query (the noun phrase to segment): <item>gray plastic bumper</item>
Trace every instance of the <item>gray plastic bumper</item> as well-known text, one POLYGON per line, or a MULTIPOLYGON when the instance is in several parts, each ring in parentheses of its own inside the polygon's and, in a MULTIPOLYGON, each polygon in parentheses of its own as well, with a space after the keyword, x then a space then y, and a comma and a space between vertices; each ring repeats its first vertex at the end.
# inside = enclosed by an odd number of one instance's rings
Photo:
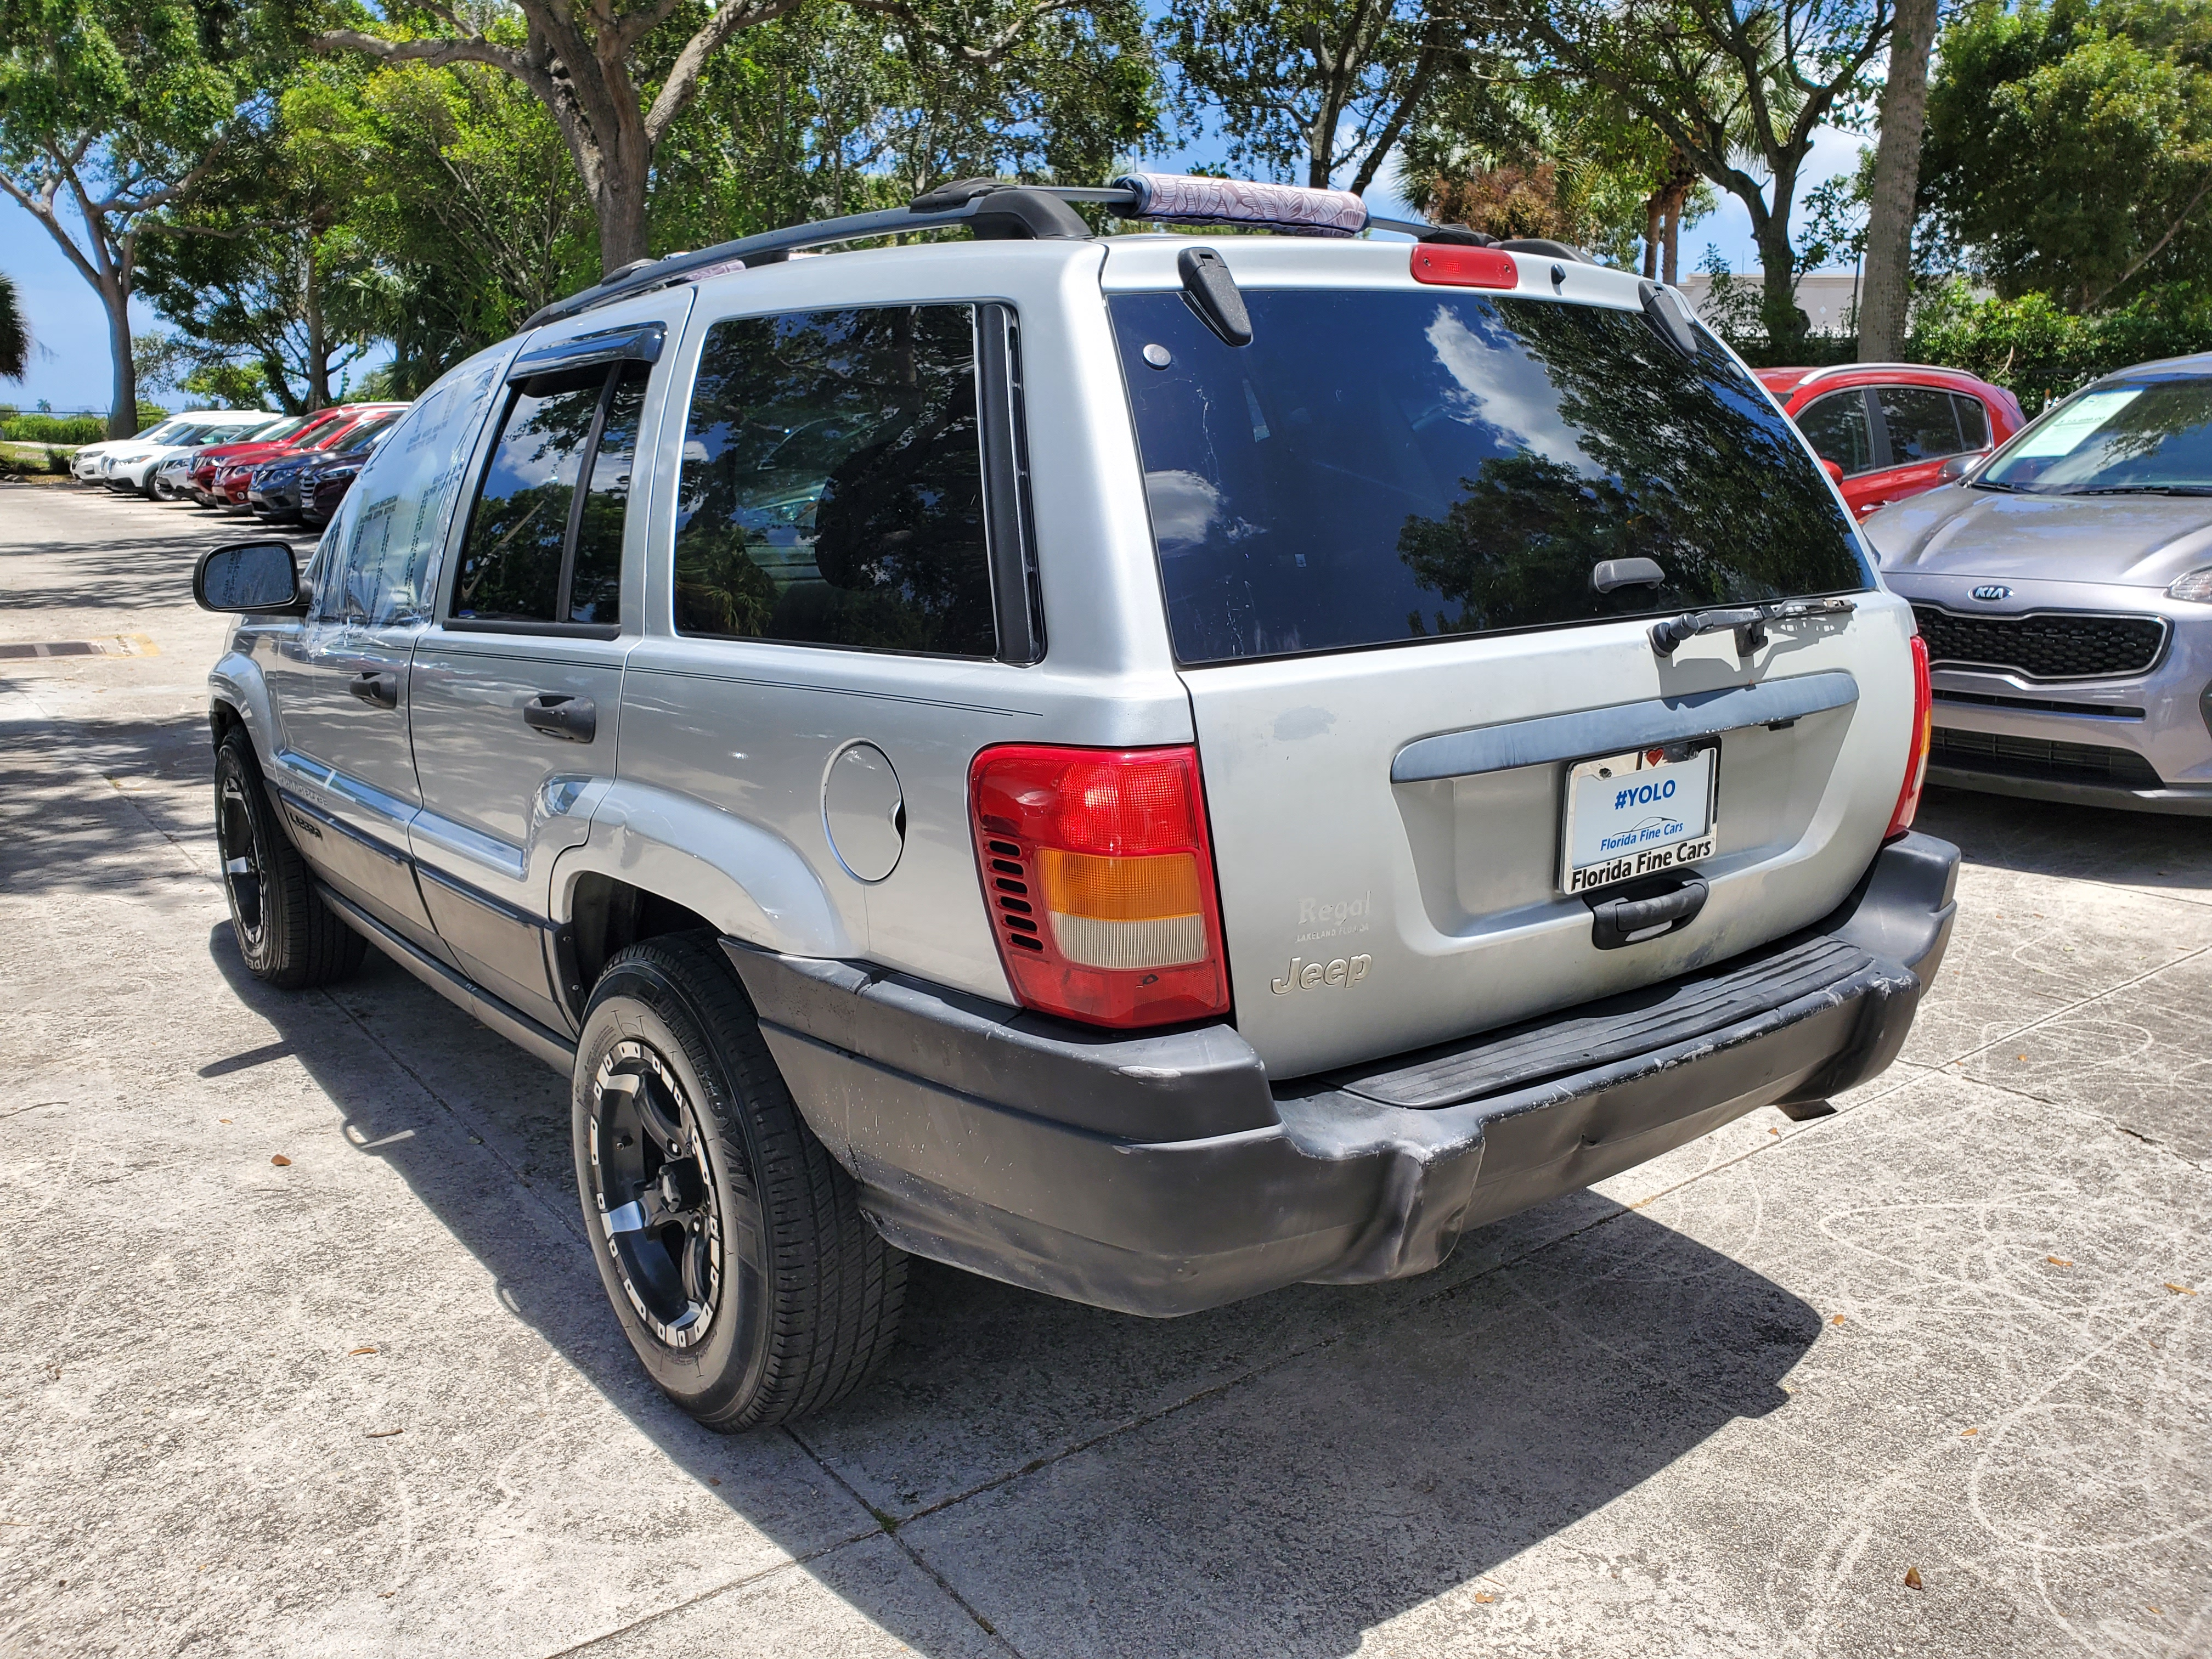
POLYGON ((1817 1101, 1866 1080, 1894 1060, 1950 935, 1958 849, 1917 834, 1886 846, 1844 904, 1813 930, 1680 980, 1395 1060, 1272 1086, 1256 1055, 1230 1025, 1112 1036, 847 962, 782 957, 724 941, 810 1127, 862 1185, 864 1208, 889 1240, 919 1254, 1070 1299, 1142 1315, 1181 1315, 1297 1281, 1359 1282, 1415 1274, 1439 1264, 1467 1230, 1618 1173, 1765 1104, 1817 1101))

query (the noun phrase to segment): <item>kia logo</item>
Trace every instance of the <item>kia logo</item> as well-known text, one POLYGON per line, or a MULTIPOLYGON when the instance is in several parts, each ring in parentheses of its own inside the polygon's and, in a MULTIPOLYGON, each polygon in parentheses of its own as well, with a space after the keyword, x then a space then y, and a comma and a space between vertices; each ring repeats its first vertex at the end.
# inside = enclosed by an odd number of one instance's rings
POLYGON ((1978 601, 1999 602, 2010 597, 2013 591, 2009 586, 2000 584, 1985 584, 1973 587, 1971 591, 1971 597, 1978 601))

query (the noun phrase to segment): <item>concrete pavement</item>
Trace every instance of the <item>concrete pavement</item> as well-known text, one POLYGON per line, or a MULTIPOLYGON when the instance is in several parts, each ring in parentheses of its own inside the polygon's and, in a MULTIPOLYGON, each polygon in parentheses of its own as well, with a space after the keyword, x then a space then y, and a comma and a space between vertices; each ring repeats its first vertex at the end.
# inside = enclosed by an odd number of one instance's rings
POLYGON ((1906 1060, 1828 1119, 1798 1126, 1767 1110, 1611 1182, 1471 1237, 1437 1274, 1384 1287, 1300 1287, 1182 1322, 1131 1320, 919 1265, 902 1351, 872 1390, 794 1431, 731 1440, 700 1432, 642 1382, 587 1261, 569 1168, 565 1084, 380 961, 334 993, 272 994, 238 966, 209 836, 204 675, 224 625, 188 605, 190 560, 239 523, 62 486, 0 485, 0 1224, 15 1248, 0 1313, 0 1654, 1263 1656, 2212 1654, 2212 1395, 2204 1288, 2212 1282, 2212 844, 2194 824, 1936 794, 1922 823, 1968 848, 1959 935, 1906 1060), (93 654, 17 657, 9 644, 96 644, 93 654))

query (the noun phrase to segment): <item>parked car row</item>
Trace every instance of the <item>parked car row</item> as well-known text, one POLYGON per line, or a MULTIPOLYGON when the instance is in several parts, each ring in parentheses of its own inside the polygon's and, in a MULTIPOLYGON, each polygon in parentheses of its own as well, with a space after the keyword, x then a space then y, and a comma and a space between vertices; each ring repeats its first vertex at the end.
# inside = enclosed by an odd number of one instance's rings
POLYGON ((191 500, 204 507, 243 508, 273 524, 300 522, 316 528, 327 523, 367 456, 407 405, 397 402, 339 405, 301 416, 283 416, 264 411, 201 410, 168 417, 132 438, 84 446, 71 461, 74 477, 161 500, 191 500))

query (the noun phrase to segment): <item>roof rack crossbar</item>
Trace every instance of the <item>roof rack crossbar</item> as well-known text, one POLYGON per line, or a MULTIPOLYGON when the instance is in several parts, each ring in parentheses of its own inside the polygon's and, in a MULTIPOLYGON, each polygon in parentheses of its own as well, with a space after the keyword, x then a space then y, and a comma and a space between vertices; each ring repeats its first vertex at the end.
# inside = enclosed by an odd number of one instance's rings
MULTIPOLYGON (((966 223, 989 209, 991 191, 979 193, 954 207, 920 210, 902 206, 796 225, 626 268, 615 277, 542 307, 523 324, 526 331, 678 282, 707 270, 806 249, 966 223)), ((1110 210, 1138 208, 1139 193, 1128 186, 1014 185, 1010 180, 1006 189, 1018 188, 1064 202, 1096 204, 1110 210)), ((1424 238, 1437 228, 1426 222, 1371 216, 1365 228, 1424 238)))

